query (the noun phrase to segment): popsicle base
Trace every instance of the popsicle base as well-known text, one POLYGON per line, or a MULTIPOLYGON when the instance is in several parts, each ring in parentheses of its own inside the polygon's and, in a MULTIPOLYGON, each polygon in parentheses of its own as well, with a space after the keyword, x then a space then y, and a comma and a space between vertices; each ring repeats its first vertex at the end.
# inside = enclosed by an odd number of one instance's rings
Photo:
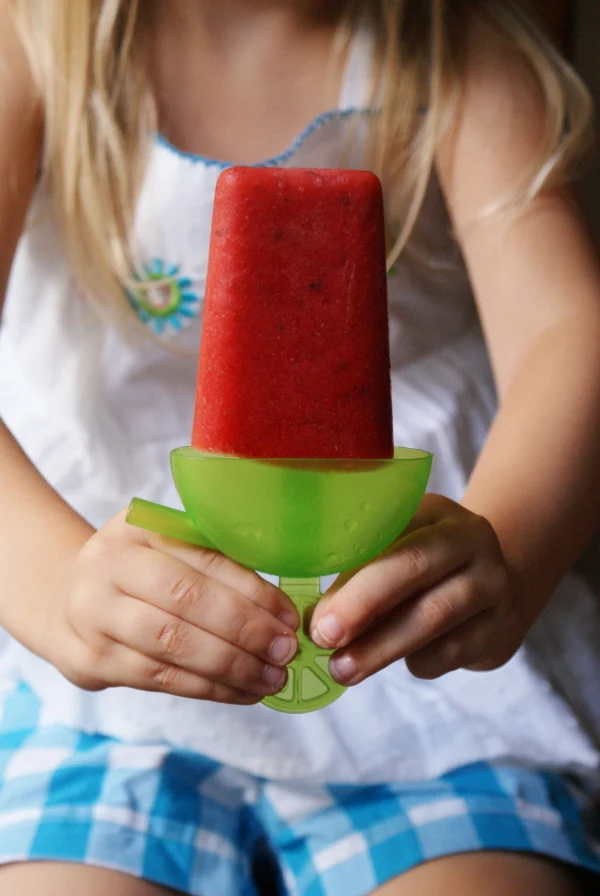
POLYGON ((265 698, 262 702, 271 709, 289 713, 305 713, 323 708, 338 699, 346 689, 331 678, 328 668, 329 659, 333 652, 317 647, 310 638, 310 622, 315 607, 321 596, 319 578, 298 579, 281 578, 279 586, 291 599, 299 612, 301 623, 298 633, 299 650, 292 663, 288 665, 288 679, 284 689, 272 697, 265 698))

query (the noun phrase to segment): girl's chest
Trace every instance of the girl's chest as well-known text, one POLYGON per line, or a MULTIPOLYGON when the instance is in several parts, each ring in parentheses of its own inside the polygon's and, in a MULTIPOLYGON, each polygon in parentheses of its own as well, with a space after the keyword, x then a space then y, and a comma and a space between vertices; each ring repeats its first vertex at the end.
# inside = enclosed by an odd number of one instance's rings
MULTIPOLYGON (((180 153, 159 140, 153 148, 145 182, 138 207, 135 230, 135 249, 141 277, 145 282, 132 300, 141 318, 154 333, 188 351, 197 353, 200 337, 209 252, 211 222, 216 182, 225 165, 180 153)), ((460 271, 433 278, 423 270, 399 263, 388 277, 388 295, 392 359, 394 366, 400 366, 447 343, 473 323, 475 312, 468 283, 460 271)), ((336 167, 349 130, 356 131, 356 122, 341 113, 332 113, 313 122, 291 147, 268 162, 277 165, 336 167)), ((431 222, 431 227, 444 225, 442 219, 431 222)))
POLYGON ((333 54, 335 30, 330 24, 316 23, 313 28, 299 27, 292 12, 288 11, 277 26, 266 21, 262 28, 249 16, 247 34, 241 35, 239 26, 217 39, 206 35, 200 26, 187 33, 166 29, 154 39, 151 74, 159 131, 170 144, 183 152, 237 164, 256 164, 283 151, 310 121, 327 109, 335 108, 338 102, 344 67, 343 54, 333 54))

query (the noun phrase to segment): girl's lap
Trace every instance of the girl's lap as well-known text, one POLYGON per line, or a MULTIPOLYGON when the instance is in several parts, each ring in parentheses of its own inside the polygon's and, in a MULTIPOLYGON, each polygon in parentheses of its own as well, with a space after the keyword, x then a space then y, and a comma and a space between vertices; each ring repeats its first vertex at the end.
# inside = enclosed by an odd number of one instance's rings
POLYGON ((160 742, 131 743, 58 725, 40 725, 40 709, 33 693, 24 686, 5 698, 0 738, 0 896, 61 896, 70 889, 86 896, 163 896, 168 893, 220 896, 256 893, 274 896, 281 876, 292 892, 312 896, 314 891, 329 896, 421 896, 514 895, 577 896, 577 883, 568 868, 576 866, 600 873, 600 853, 591 838, 599 819, 582 780, 517 765, 477 763, 452 770, 436 779, 382 784, 323 784, 307 781, 265 781, 196 752, 160 742))
MULTIPOLYGON (((538 856, 506 852, 481 852, 452 856, 426 863, 392 880, 374 892, 373 896, 441 896, 502 896, 537 896, 542 893, 546 896, 585 896, 586 890, 576 871, 538 856)), ((72 863, 48 862, 28 862, 9 865, 0 868, 0 888, 3 896, 61 896, 66 892, 84 893, 88 896, 104 896, 109 893, 113 896, 176 896, 177 892, 125 874, 102 868, 72 863)), ((274 896, 271 892, 263 896, 274 896)))
POLYGON ((422 864, 379 888, 373 896, 435 896, 508 896, 586 896, 591 893, 577 870, 537 855, 528 855, 516 853, 487 851, 449 856, 422 864))
POLYGON ((83 864, 54 862, 23 862, 0 867, 0 892, 5 896, 62 896, 69 893, 91 896, 169 896, 176 896, 176 891, 112 870, 83 864))

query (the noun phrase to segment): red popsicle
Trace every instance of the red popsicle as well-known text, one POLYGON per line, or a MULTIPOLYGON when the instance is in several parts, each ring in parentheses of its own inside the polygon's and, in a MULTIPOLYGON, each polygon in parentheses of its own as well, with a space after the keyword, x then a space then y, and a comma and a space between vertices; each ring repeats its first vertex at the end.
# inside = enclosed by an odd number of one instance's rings
POLYGON ((383 202, 380 182, 374 174, 364 171, 233 167, 223 172, 218 180, 214 205, 192 444, 200 450, 245 457, 282 458, 392 458, 393 450, 383 202))

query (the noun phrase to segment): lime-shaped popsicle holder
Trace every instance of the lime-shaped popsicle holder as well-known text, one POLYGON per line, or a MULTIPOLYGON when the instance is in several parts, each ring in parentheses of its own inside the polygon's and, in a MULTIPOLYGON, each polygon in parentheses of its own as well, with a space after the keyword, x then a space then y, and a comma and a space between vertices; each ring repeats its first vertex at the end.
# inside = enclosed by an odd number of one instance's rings
POLYGON ((418 449, 395 448, 393 460, 248 459, 201 452, 188 446, 171 451, 171 470, 185 511, 177 510, 134 497, 126 519, 131 524, 196 545, 215 549, 246 567, 280 577, 280 586, 290 597, 300 613, 299 652, 288 668, 288 680, 282 692, 262 700, 267 707, 294 714, 320 709, 336 700, 346 690, 329 676, 328 663, 331 652, 317 647, 309 638, 310 617, 321 595, 319 577, 348 570, 367 562, 391 545, 409 523, 422 500, 429 477, 432 455, 418 449))

